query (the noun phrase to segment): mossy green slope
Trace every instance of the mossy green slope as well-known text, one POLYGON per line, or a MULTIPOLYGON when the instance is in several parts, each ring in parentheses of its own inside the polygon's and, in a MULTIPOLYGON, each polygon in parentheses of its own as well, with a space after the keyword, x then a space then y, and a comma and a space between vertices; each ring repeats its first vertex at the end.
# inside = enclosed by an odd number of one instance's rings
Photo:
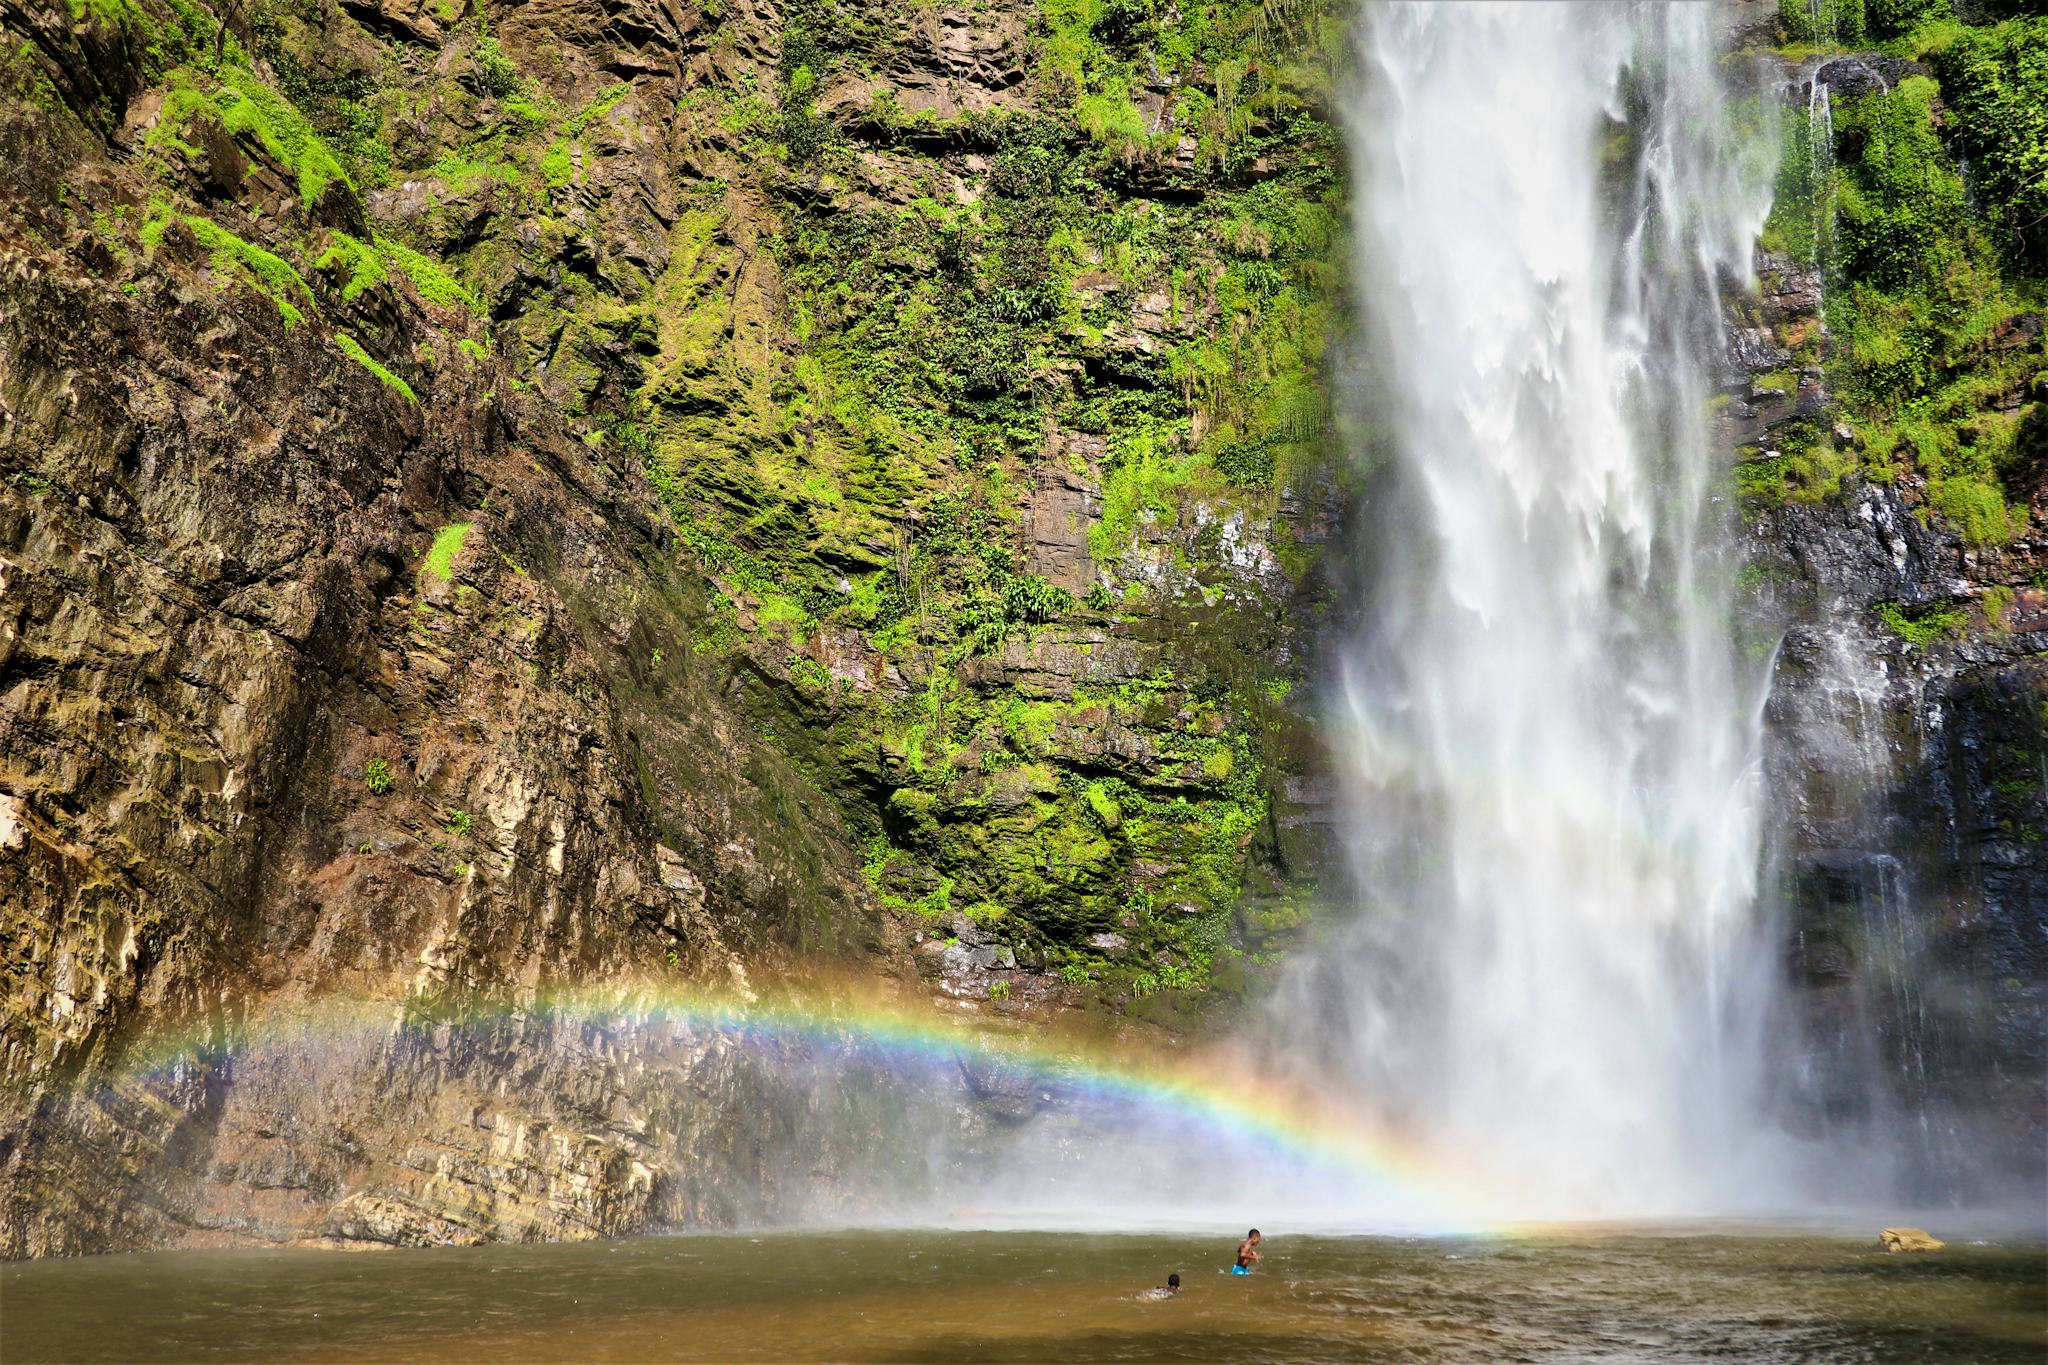
POLYGON ((1825 498, 1847 473, 1905 485, 1924 513, 1952 528, 1966 545, 1994 549, 2024 538, 2048 509, 2048 382, 2040 319, 2048 302, 2042 174, 2048 154, 2048 20, 2023 16, 1964 26, 1945 6, 1871 2, 1812 10, 1787 6, 1787 33, 1820 49, 1802 49, 1802 61, 1816 67, 1835 48, 1881 40, 1886 56, 1913 63, 1897 78, 1834 99, 1833 146, 1816 150, 1809 121, 1788 117, 1779 193, 1765 240, 1823 276, 1830 343, 1824 369, 1841 409, 1776 433, 1779 458, 1742 468, 1739 489, 1751 498, 1825 498))

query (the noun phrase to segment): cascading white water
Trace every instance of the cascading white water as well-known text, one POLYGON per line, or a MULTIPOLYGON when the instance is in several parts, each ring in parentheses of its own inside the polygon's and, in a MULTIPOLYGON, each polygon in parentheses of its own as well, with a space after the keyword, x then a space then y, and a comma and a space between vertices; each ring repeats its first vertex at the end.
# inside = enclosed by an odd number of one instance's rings
POLYGON ((1706 420, 1720 329, 1716 277, 1744 278, 1769 199, 1767 158, 1744 155, 1725 115, 1708 5, 1416 4, 1371 7, 1355 107, 1358 284, 1370 331, 1364 610, 1343 678, 1360 913, 1285 999, 1296 1039, 1450 1163, 1490 1175, 1494 1213, 1533 1216, 1638 1215, 1731 1208, 1758 1197, 1759 1038, 1773 974, 1755 916, 1760 827, 1758 686, 1738 668, 1728 625, 1725 556, 1711 516, 1716 459, 1706 420))

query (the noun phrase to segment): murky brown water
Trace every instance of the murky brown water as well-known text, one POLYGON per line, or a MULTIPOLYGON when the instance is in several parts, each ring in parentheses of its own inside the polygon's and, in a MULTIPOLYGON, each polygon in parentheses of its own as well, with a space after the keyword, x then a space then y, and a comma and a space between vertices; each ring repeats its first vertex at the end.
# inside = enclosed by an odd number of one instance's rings
POLYGON ((172 1253, 0 1266, 0 1360, 31 1361, 385 1361, 460 1358, 495 1362, 709 1360, 1700 1361, 2041 1362, 2048 1353, 2048 1253, 2039 1245, 1957 1245, 1933 1256, 1886 1256, 1870 1241, 1802 1233, 1558 1234, 1512 1239, 1309 1238, 1272 1230, 1262 1271, 1248 1280, 1221 1275, 1232 1239, 993 1232, 824 1232, 655 1238, 615 1243, 349 1254, 306 1252, 172 1253), (1186 1291, 1163 1304, 1135 1297, 1177 1269, 1186 1291))

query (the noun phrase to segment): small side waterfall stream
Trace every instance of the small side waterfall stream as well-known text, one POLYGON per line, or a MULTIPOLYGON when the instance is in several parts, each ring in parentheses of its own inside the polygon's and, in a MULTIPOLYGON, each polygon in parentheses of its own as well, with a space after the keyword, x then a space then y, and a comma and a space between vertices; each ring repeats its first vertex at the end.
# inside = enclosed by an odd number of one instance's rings
POLYGON ((1360 296, 1371 325, 1363 621, 1348 651, 1343 693, 1359 914, 1287 998, 1296 1046, 1451 1159, 1494 1175, 1518 1215, 1631 1215, 1723 1209, 1770 1196, 1758 1159, 1761 1049, 1775 973, 1757 917, 1760 685, 1738 667, 1728 632, 1728 556, 1711 505, 1716 457, 1706 418, 1721 327, 1716 281, 1746 278, 1769 187, 1739 146, 1721 94, 1708 6, 1416 4, 1376 7, 1365 20, 1362 90, 1354 108, 1360 296))
POLYGON ((1833 260, 1834 212, 1832 173, 1834 158, 1833 104, 1830 88, 1816 71, 1810 80, 1805 140, 1807 160, 1805 179, 1813 200, 1813 234, 1815 257, 1823 272, 1833 260))

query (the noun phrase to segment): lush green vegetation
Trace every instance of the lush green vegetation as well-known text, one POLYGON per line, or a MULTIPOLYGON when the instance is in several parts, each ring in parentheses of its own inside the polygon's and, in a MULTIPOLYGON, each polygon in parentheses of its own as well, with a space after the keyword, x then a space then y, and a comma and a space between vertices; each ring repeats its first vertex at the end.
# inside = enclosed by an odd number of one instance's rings
POLYGON ((315 263, 315 270, 325 270, 332 265, 345 275, 340 294, 343 303, 352 301, 365 290, 383 283, 389 276, 389 263, 385 254, 372 243, 360 240, 344 232, 333 233, 333 242, 315 263))
POLYGON ((1779 0, 1779 21, 1789 42, 1852 47, 1902 37, 1925 24, 1949 17, 1954 10, 1949 0, 1779 0))
POLYGON ((1848 43, 1891 38, 1897 51, 1925 59, 1938 79, 1910 75, 1893 87, 1837 101, 1831 156, 1815 157, 1806 121, 1790 119, 1778 197, 1765 242, 1826 273, 1826 321, 1836 343, 1826 371, 1854 435, 1853 448, 1836 441, 1826 421, 1773 433, 1779 456, 1738 469, 1738 492, 1763 498, 1827 496, 1851 469, 1883 481, 1909 473, 1924 481, 1923 502, 1974 545, 2005 543, 2026 525, 2025 501, 2041 489, 2043 433, 2040 344, 2015 331, 2044 305, 2041 246, 2048 233, 2048 22, 2018 18, 1975 29, 1956 24, 1943 6, 1833 0, 1810 7, 1788 1, 1785 26, 1792 38, 1848 43), (1969 180, 1954 154, 1970 154, 1969 180))
POLYGON ((1934 30, 1920 51, 1939 77, 1944 98, 1955 117, 1958 139, 1971 160, 1975 188, 1984 205, 1986 217, 2013 253, 2027 262, 2037 274, 2048 267, 2048 17, 2015 19, 1988 29, 1949 24, 1934 30))

